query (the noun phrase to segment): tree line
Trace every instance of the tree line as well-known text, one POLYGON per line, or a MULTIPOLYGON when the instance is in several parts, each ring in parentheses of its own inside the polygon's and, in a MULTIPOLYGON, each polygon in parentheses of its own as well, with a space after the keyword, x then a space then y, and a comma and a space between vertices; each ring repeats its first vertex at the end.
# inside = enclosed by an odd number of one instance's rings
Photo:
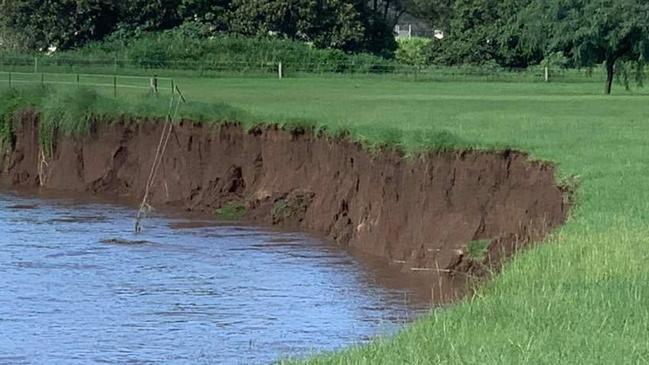
POLYGON ((402 8, 398 0, 287 0, 125 0, 121 1, 105 0, 2 0, 2 10, 0 14, 1 35, 5 44, 17 48, 31 50, 42 50, 53 46, 60 50, 71 49, 116 33, 125 36, 135 35, 142 32, 167 30, 188 23, 203 26, 206 35, 224 33, 252 36, 264 36, 273 35, 312 43, 319 48, 334 48, 349 52, 367 52, 390 57, 396 48, 392 30, 402 8))
POLYGON ((326 0, 2 0, 0 16, 0 40, 5 46, 26 50, 43 50, 51 46, 63 50, 82 46, 90 42, 118 36, 126 38, 145 32, 165 30, 190 25, 201 30, 200 34, 206 37, 228 34, 258 37, 272 36, 308 42, 319 48, 337 49, 350 53, 369 52, 389 59, 397 47, 392 28, 405 12, 420 18, 432 28, 444 30, 446 35, 443 40, 426 43, 426 63, 449 65, 469 64, 505 68, 521 68, 541 64, 565 67, 590 67, 604 65, 607 73, 605 92, 610 93, 615 73, 626 83, 633 78, 641 82, 644 63, 649 53, 649 2, 643 0, 326 0))

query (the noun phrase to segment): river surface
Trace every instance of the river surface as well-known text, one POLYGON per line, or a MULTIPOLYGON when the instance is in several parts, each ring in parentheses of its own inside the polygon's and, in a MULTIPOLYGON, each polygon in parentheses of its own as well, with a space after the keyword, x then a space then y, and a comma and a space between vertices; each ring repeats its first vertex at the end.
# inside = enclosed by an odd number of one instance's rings
POLYGON ((355 257, 329 243, 298 233, 283 233, 172 214, 159 214, 146 220, 143 234, 132 235, 135 210, 131 207, 104 202, 65 198, 47 199, 0 191, 0 364, 81 364, 104 363, 145 364, 268 364, 285 357, 301 357, 366 341, 372 337, 390 334, 429 306, 422 298, 419 283, 379 263, 355 257))

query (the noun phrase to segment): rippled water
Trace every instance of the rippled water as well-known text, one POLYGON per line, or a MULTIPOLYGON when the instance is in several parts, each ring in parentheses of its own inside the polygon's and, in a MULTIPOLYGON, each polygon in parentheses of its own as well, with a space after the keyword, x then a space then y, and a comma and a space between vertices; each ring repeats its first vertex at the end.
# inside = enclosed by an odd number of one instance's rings
POLYGON ((300 234, 278 233, 255 228, 219 224, 209 221, 188 220, 171 216, 147 219, 144 234, 132 235, 134 209, 105 203, 29 198, 10 193, 0 193, 0 363, 23 364, 153 363, 224 364, 271 363, 279 358, 299 356, 361 342, 372 336, 391 333, 426 305, 413 303, 407 290, 397 288, 395 273, 381 270, 330 245, 300 234))

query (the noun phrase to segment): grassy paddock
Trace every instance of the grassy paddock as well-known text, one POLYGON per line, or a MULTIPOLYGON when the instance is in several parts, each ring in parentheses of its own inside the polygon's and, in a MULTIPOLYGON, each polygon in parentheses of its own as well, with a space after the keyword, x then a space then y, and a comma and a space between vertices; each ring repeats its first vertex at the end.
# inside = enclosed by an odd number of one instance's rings
MULTIPOLYGON (((556 161, 559 179, 579 180, 577 201, 567 225, 549 238, 548 243, 519 255, 496 277, 478 290, 474 297, 424 317, 391 338, 385 338, 330 354, 317 355, 305 361, 312 364, 384 364, 477 363, 481 364, 632 363, 649 363, 649 343, 646 339, 649 323, 649 189, 649 94, 643 90, 625 91, 619 86, 614 96, 601 96, 601 85, 594 83, 486 83, 456 82, 418 83, 370 79, 286 79, 281 81, 268 79, 187 79, 176 80, 194 104, 184 109, 188 116, 200 119, 238 119, 250 123, 261 121, 309 122, 332 131, 349 129, 354 137, 372 143, 396 143, 411 152, 429 147, 516 147, 530 152, 533 158, 556 161)), ((130 89, 133 98, 110 99, 110 91, 102 91, 88 104, 93 112, 147 114, 164 112, 168 102, 136 98, 143 92, 130 89)), ((51 95, 35 98, 42 107, 72 103, 79 95, 55 103, 51 95)), ((0 99, 0 111, 13 104, 2 100, 16 100, 5 96, 0 99)), ((59 120, 75 119, 71 113, 59 120)))

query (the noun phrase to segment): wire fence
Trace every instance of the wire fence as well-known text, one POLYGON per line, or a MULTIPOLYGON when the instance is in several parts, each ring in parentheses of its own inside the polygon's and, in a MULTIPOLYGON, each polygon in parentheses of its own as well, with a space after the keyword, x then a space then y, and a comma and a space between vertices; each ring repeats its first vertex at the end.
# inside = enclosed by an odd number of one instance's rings
POLYGON ((139 90, 143 92, 151 92, 171 94, 174 89, 174 79, 165 77, 155 77, 139 76, 71 73, 21 72, 0 71, 0 87, 5 86, 12 88, 23 86, 45 86, 89 87, 103 89, 107 92, 112 93, 113 97, 118 97, 123 90, 139 90))
POLYGON ((261 77, 289 78, 318 76, 325 77, 344 77, 348 78, 361 77, 387 78, 416 81, 492 81, 521 82, 604 82, 604 74, 595 70, 535 67, 515 69, 488 68, 476 66, 449 67, 443 66, 416 66, 387 61, 381 63, 371 62, 344 62, 337 60, 327 60, 319 62, 307 62, 272 60, 200 60, 138 59, 103 58, 91 57, 44 56, 4 55, 0 54, 0 73, 48 75, 58 74, 127 76, 156 75, 161 78, 186 77, 261 77))

